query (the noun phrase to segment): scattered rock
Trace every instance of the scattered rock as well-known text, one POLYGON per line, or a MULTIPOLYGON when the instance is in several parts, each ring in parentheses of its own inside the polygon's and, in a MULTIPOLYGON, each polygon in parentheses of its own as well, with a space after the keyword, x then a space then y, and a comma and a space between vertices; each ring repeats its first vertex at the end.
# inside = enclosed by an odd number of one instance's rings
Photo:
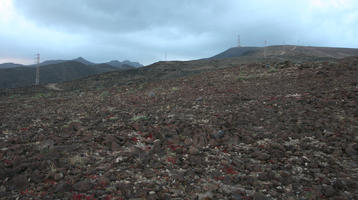
POLYGON ((216 138, 223 138, 225 134, 226 133, 222 130, 219 130, 216 135, 216 138))
POLYGON ((199 200, 209 200, 213 199, 213 193, 209 191, 209 192, 204 193, 200 194, 199 193, 197 197, 198 199, 199 200))
POLYGON ((256 200, 267 200, 266 196, 262 193, 258 192, 257 192, 253 195, 253 199, 256 200))
POLYGON ((78 182, 72 186, 74 190, 82 192, 88 191, 92 188, 92 184, 89 181, 85 180, 83 181, 78 182))
POLYGON ((154 91, 151 91, 147 93, 148 97, 155 97, 156 95, 154 91))
POLYGON ((333 182, 333 187, 337 190, 344 190, 346 187, 346 185, 342 180, 338 179, 333 182))
POLYGON ((65 182, 61 182, 57 184, 56 187, 55 192, 60 193, 71 191, 72 187, 67 183, 65 182))
POLYGON ((49 150, 53 149, 54 145, 54 141, 50 139, 48 140, 47 140, 40 142, 40 145, 39 143, 38 148, 40 151, 49 150))
POLYGON ((120 150, 120 146, 117 142, 113 141, 112 140, 111 146, 111 150, 114 151, 119 151, 120 150))
POLYGON ((199 153, 199 151, 196 147, 192 146, 189 148, 189 154, 194 154, 195 156, 195 154, 199 153))
POLYGON ((201 96, 197 98, 196 101, 202 101, 203 99, 203 97, 201 96))
POLYGON ((1 185, 0 188, 0 193, 5 192, 6 191, 6 187, 3 185, 1 185))
POLYGON ((345 151, 349 156, 353 156, 358 154, 358 144, 349 144, 345 149, 345 151))
POLYGON ((259 160, 260 160, 264 161, 269 159, 270 157, 270 155, 266 153, 260 151, 256 151, 253 155, 259 160))
POLYGON ((63 174, 61 173, 56 173, 54 176, 55 181, 58 181, 62 179, 63 178, 63 174))
POLYGON ((207 60, 205 68, 215 64, 217 69, 196 73, 196 68, 180 62, 167 62, 158 68, 150 66, 142 69, 143 74, 163 72, 161 67, 168 70, 164 72, 181 76, 191 72, 195 75, 163 80, 163 74, 151 81, 131 70, 136 79, 126 72, 120 72, 118 76, 108 73, 78 81, 63 83, 61 92, 45 90, 40 94, 42 86, 8 90, 19 94, 10 98, 0 90, 0 196, 4 199, 106 199, 116 198, 129 199, 304 199, 357 199, 358 194, 357 167, 357 134, 358 128, 356 102, 358 97, 357 80, 352 74, 358 74, 358 58, 334 60, 335 64, 305 61, 301 64, 270 61, 262 65, 270 64, 270 69, 260 68, 261 64, 233 64, 207 60), (129 84, 121 84, 123 76, 129 84))
POLYGON ((25 189, 28 185, 29 184, 28 181, 27 177, 24 175, 19 175, 15 176, 12 180, 12 183, 17 190, 21 190, 25 189))
POLYGON ((323 186, 322 189, 322 193, 327 197, 331 197, 335 195, 336 193, 335 189, 331 186, 329 185, 325 185, 327 186, 323 186))

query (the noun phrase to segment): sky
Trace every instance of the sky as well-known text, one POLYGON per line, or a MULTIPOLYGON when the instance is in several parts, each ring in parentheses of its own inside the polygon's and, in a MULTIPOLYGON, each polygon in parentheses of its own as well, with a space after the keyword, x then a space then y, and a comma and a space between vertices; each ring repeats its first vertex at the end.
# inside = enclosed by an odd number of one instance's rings
POLYGON ((190 60, 210 57, 236 45, 240 34, 241 46, 263 46, 265 39, 269 45, 279 45, 283 44, 358 48, 358 0, 352 0, 179 0, 35 0, 0 0, 0 63, 9 62, 25 64, 33 64, 36 52, 41 54, 41 60, 60 59, 71 59, 81 56, 90 61, 99 63, 114 60, 126 60, 137 61, 146 65, 162 60, 190 60))

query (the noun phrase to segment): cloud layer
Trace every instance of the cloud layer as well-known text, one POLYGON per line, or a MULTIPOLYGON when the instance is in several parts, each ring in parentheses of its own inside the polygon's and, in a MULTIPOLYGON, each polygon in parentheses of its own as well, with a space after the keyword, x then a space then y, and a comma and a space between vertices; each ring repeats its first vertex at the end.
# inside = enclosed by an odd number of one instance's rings
POLYGON ((353 0, 304 0, 298 1, 276 0, 254 0, 250 1, 236 0, 170 0, 133 0, 129 1, 119 0, 59 0, 55 1, 35 0, 3 0, 0 4, 0 23, 1 27, 0 38, 0 59, 10 58, 25 59, 31 60, 31 56, 38 51, 42 54, 45 59, 70 58, 82 56, 96 62, 114 59, 131 59, 147 64, 164 59, 165 52, 170 60, 175 59, 183 60, 209 57, 236 44, 237 35, 241 34, 242 44, 248 46, 263 46, 265 39, 270 44, 297 44, 325 46, 357 47, 358 39, 354 36, 358 35, 358 3, 353 0))

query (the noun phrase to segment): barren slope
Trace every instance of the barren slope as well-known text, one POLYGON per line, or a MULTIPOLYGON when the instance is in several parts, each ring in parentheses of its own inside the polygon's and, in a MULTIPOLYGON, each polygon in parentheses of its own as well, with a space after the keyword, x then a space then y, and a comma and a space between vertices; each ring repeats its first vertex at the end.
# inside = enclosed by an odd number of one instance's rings
POLYGON ((358 49, 348 48, 342 48, 320 47, 303 46, 285 45, 277 45, 279 46, 257 47, 237 47, 231 48, 217 55, 208 59, 239 58, 243 60, 253 61, 258 60, 264 60, 265 50, 266 52, 266 59, 277 59, 275 60, 289 59, 292 61, 312 61, 326 59, 338 59, 346 57, 354 56, 358 56, 358 49))
POLYGON ((358 80, 358 58, 351 58, 331 63, 277 64, 265 69, 261 64, 239 65, 166 80, 148 80, 129 85, 108 84, 98 81, 102 87, 98 88, 87 78, 88 88, 76 81, 81 90, 71 89, 70 82, 56 87, 64 87, 65 91, 50 90, 41 87, 21 94, 19 89, 10 96, 0 96, 0 199, 7 199, 108 199, 341 199, 358 199, 358 80))

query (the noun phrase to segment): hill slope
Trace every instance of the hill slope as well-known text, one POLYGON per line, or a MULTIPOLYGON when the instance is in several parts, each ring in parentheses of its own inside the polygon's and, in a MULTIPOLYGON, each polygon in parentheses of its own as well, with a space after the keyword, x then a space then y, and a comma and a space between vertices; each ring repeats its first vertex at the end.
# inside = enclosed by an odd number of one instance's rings
MULTIPOLYGON (((20 94, 22 90, 31 90, 27 88, 19 88, 10 96, 0 96, 0 181, 2 185, 0 193, 3 199, 211 199, 358 199, 358 112, 357 108, 358 96, 358 58, 348 58, 331 62, 308 62, 300 64, 283 63, 269 69, 265 67, 266 63, 236 65, 182 77, 163 80, 144 80, 131 85, 118 85, 102 82, 112 87, 95 88, 96 79, 87 79, 88 88, 61 91, 51 90, 38 86, 39 92, 20 94)), ((174 73, 163 62, 151 67, 157 70, 161 67, 162 78, 167 73, 174 73)), ((187 63, 183 68, 194 68, 196 63, 187 63)), ((58 85, 76 85, 78 81, 58 85)), ((106 79, 107 82, 116 82, 116 79, 106 79)), ((180 68, 182 63, 174 63, 180 68)))
POLYGON ((211 59, 216 59, 231 58, 236 57, 247 56, 251 54, 256 54, 259 50, 260 52, 260 47, 234 47, 236 48, 231 48, 221 53, 210 58, 211 59))
MULTIPOLYGON (((54 83, 73 80, 76 79, 83 78, 87 76, 101 73, 105 72, 118 70, 119 69, 106 64, 94 65, 85 65, 85 64, 73 61, 60 62, 62 63, 43 66, 40 69, 40 84, 54 83)), ((36 68, 32 67, 18 67, 16 68, 0 69, 0 88, 7 88, 22 87, 26 86, 33 85, 35 80, 36 68)))
POLYGON ((4 64, 0 64, 0 69, 9 68, 21 67, 24 65, 12 63, 2 63, 4 64))
POLYGON ((263 59, 266 50, 266 58, 286 59, 297 60, 314 60, 328 58, 334 58, 336 59, 353 56, 358 56, 358 49, 344 48, 315 47, 305 46, 301 46, 284 45, 280 46, 269 46, 265 48, 263 47, 239 47, 231 48, 221 53, 208 59, 238 58, 250 60, 263 59))

